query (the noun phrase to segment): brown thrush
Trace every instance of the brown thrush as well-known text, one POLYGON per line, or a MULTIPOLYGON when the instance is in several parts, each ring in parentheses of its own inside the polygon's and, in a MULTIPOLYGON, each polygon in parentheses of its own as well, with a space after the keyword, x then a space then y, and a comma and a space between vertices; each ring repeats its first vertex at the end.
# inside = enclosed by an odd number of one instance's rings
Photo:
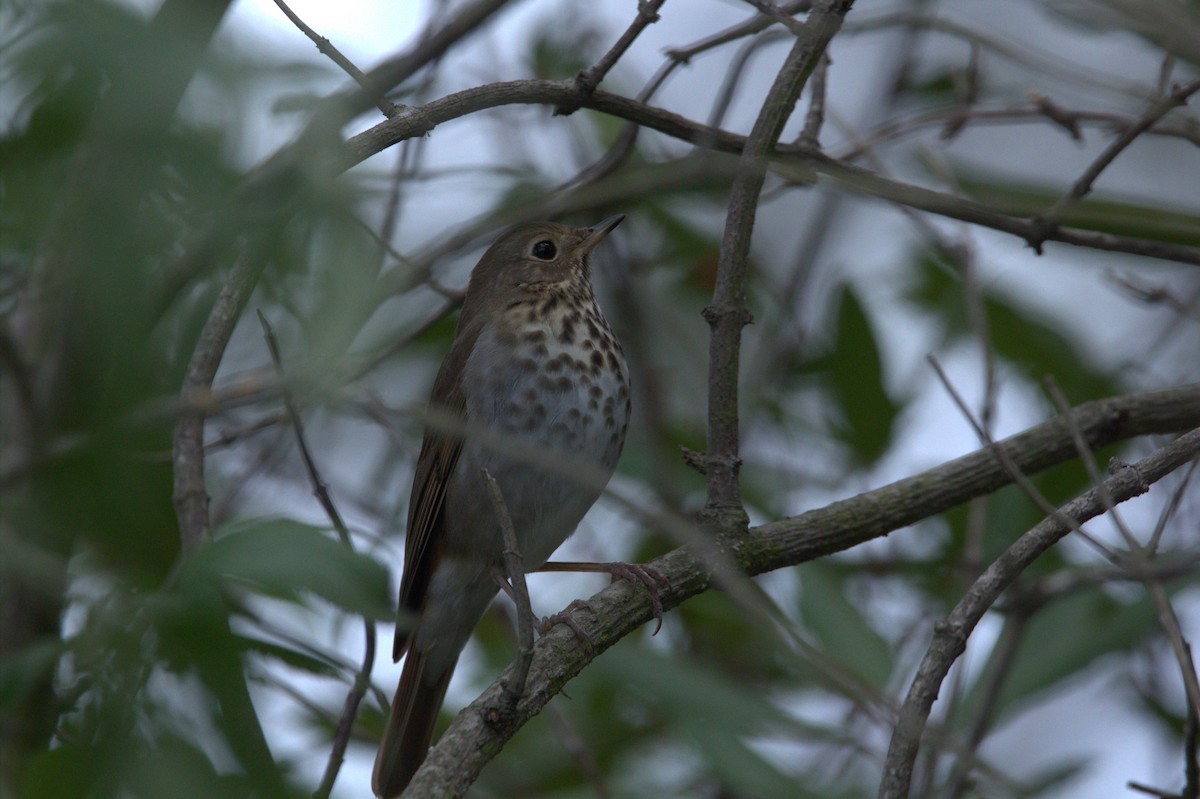
POLYGON ((434 380, 430 407, 461 417, 467 430, 462 436, 427 428, 416 467, 409 509, 404 569, 399 594, 400 610, 415 619, 413 626, 396 632, 393 656, 407 655, 373 773, 373 789, 378 796, 394 797, 404 789, 427 754, 438 713, 460 652, 499 588, 495 576, 504 573, 502 533, 481 471, 485 469, 498 482, 528 572, 539 568, 575 528, 600 491, 560 468, 563 456, 612 472, 622 449, 629 412, 629 378, 623 352, 594 298, 588 254, 625 218, 619 214, 592 227, 574 229, 550 222, 521 225, 505 234, 486 251, 471 275, 453 343, 434 380), (523 458, 471 435, 470 428, 491 430, 527 444, 523 458), (537 464, 537 452, 554 452, 556 464, 537 464))

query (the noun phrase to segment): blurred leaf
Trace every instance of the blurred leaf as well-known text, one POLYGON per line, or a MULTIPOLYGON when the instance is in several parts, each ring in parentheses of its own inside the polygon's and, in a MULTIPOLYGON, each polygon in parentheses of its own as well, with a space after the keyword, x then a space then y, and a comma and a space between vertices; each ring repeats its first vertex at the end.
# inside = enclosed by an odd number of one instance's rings
POLYGON ((1135 33, 1156 47, 1165 50, 1181 60, 1200 66, 1200 11, 1195 2, 1179 2, 1175 0, 1051 0, 1045 7, 1061 19, 1068 20, 1085 29, 1097 32, 1135 33))
POLYGON ((1090 763, 1090 758, 1064 756, 1062 760, 1044 768, 1038 769, 1033 775, 1020 780, 1021 787, 1025 795, 1033 797, 1048 795, 1052 795, 1057 791, 1061 791, 1083 773, 1090 763))
POLYGON ((899 410, 885 391, 882 359, 868 317, 853 291, 847 288, 842 294, 837 314, 837 325, 833 350, 813 364, 812 368, 824 371, 828 376, 834 397, 844 421, 839 427, 838 434, 861 463, 868 464, 874 462, 886 451, 892 440, 893 426, 899 410))
POLYGON ((57 639, 45 639, 26 646, 22 649, 0 661, 0 717, 20 706, 29 694, 42 688, 43 684, 47 681, 64 649, 63 643, 57 639))
POLYGON ((600 34, 596 27, 587 20, 585 15, 575 12, 570 25, 563 25, 556 22, 545 24, 535 32, 528 66, 534 77, 545 79, 560 79, 573 76, 589 67, 588 54, 596 51, 600 34))
POLYGON ((920 76, 922 80, 910 82, 901 88, 906 92, 915 95, 924 95, 923 99, 948 106, 958 101, 959 70, 950 70, 943 68, 934 73, 927 76, 920 76))
POLYGON ((293 600, 301 592, 311 592, 347 611, 379 619, 394 619, 387 569, 373 559, 355 552, 312 527, 285 518, 238 522, 219 531, 211 544, 203 547, 186 563, 180 576, 180 589, 186 591, 188 586, 219 585, 226 581, 247 586, 263 594, 293 600))
POLYGON ((103 752, 89 746, 69 743, 63 746, 43 752, 35 757, 27 770, 20 794, 24 799, 72 799, 78 797, 105 796, 103 792, 97 793, 95 781, 103 768, 103 752))
POLYGON ((719 779, 722 787, 721 795, 739 797, 793 797, 797 799, 820 796, 824 799, 825 794, 809 792, 799 785, 794 777, 782 773, 758 753, 731 736, 721 723, 711 720, 707 723, 689 723, 681 720, 675 731, 681 739, 692 741, 706 764, 719 779))
POLYGON ((244 776, 236 775, 220 775, 203 751, 175 736, 168 735, 158 738, 145 755, 134 762, 125 777, 130 796, 156 799, 169 797, 181 799, 202 799, 248 797, 257 796, 244 776))
POLYGON ((694 222, 678 212, 669 204, 658 202, 648 202, 642 210, 644 214, 663 238, 663 259, 669 262, 682 262, 685 267, 683 274, 685 285, 700 292, 707 300, 714 288, 720 248, 720 235, 708 226, 694 222))
MULTIPOLYGON (((1134 603, 1121 603, 1098 591, 1078 592, 1053 602, 1039 611, 1029 622, 1011 669, 997 702, 994 717, 999 719, 1014 711, 1019 704, 1030 701, 1044 691, 1059 687, 1062 682, 1078 676, 1103 655, 1131 650, 1148 636, 1159 633, 1151 600, 1144 596, 1134 603)), ((968 706, 976 706, 978 697, 972 695, 968 706)))
MULTIPOLYGON (((1007 299, 985 291, 983 298, 992 345, 997 355, 1019 370, 1038 386, 1045 375, 1052 375, 1070 402, 1076 403, 1120 393, 1121 385, 1115 376, 1101 368, 1093 368, 1078 346, 1044 319, 1011 303, 1007 299)), ((953 341, 975 335, 966 315, 961 280, 948 261, 938 253, 926 250, 917 254, 919 283, 910 290, 909 296, 919 307, 935 315, 945 326, 946 338, 953 341)))
POLYGON ((233 639, 240 650, 255 653, 262 656, 273 658, 292 668, 302 670, 318 676, 339 677, 342 672, 336 663, 284 645, 251 637, 235 635, 233 639))
MULTIPOLYGON (((1062 224, 1082 229, 1190 246, 1200 246, 1200 217, 1163 206, 1155 206, 1109 199, 1088 198, 1074 205, 1065 215, 1062 224)), ((1062 188, 1015 182, 1008 178, 982 174, 960 168, 954 170, 954 179, 967 195, 1003 213, 1019 216, 1031 216, 1045 211, 1063 196, 1062 188)))
POLYGON ((699 662, 679 657, 669 657, 643 649, 621 647, 612 650, 591 667, 642 697, 644 702, 669 716, 669 726, 680 739, 692 742, 706 764, 736 796, 795 796, 796 786, 792 778, 780 772, 748 746, 746 737, 767 735, 785 729, 796 729, 799 725, 749 684, 717 673, 699 662))
POLYGON ((772 632, 755 623, 725 595, 713 591, 695 597, 682 605, 674 614, 686 632, 692 655, 720 669, 726 674, 744 680, 770 679, 783 677, 787 672, 781 665, 775 652, 777 640, 772 632))
POLYGON ((859 610, 845 596, 845 582, 837 578, 834 571, 821 562, 813 562, 800 567, 800 611, 805 627, 817 638, 825 652, 844 667, 877 688, 885 688, 894 668, 894 658, 888 642, 878 634, 859 610))

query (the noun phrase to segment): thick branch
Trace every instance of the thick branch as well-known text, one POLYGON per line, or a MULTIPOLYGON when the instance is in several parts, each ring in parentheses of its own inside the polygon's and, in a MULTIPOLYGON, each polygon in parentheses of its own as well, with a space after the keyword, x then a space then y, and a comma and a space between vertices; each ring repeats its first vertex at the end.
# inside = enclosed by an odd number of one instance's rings
MULTIPOLYGON (((502 687, 511 678, 507 670, 482 695, 462 711, 433 750, 410 787, 414 795, 460 796, 511 736, 600 653, 653 618, 647 593, 624 581, 614 583, 586 601, 595 615, 575 614, 591 644, 582 643, 571 631, 557 627, 536 643, 525 695, 512 711, 502 687)), ((980 450, 920 474, 808 513, 757 527, 737 546, 737 562, 748 574, 755 575, 798 564, 853 547, 1007 486, 1010 479, 989 450, 980 450)), ((1093 449, 1144 435, 1174 433, 1200 426, 1200 384, 1168 390, 1133 394, 1087 403, 1071 411, 1073 421, 1093 449)), ((999 443, 1023 472, 1030 474, 1078 457, 1069 426, 1060 416, 999 443)), ((711 587, 712 578, 707 566, 684 547, 647 564, 670 581, 670 588, 659 593, 662 606, 668 610, 711 587)))

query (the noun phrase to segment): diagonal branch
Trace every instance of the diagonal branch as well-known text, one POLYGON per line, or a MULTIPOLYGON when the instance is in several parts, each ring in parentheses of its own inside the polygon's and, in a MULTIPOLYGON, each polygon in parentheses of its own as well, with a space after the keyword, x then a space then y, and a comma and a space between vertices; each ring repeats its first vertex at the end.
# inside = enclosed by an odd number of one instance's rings
POLYGON ((910 688, 892 736, 879 793, 880 799, 903 799, 908 796, 913 769, 926 722, 942 683, 954 663, 963 652, 974 628, 1004 590, 1037 558, 1073 529, 1061 521, 1063 516, 1082 521, 1104 513, 1111 505, 1106 496, 1118 502, 1146 493, 1151 485, 1200 454, 1200 428, 1182 436, 1131 467, 1121 468, 1100 486, 1096 486, 1063 507, 1060 513, 1050 516, 1020 537, 979 577, 943 622, 936 624, 934 636, 910 688))
MULTIPOLYGON (((586 600, 590 612, 575 615, 590 643, 582 643, 571 630, 556 627, 536 643, 524 694, 514 709, 504 687, 511 678, 509 669, 459 715, 439 741, 410 786, 413 795, 462 796, 481 770, 514 734, 595 657, 652 618, 652 608, 645 592, 621 580, 586 600)), ((793 518, 782 519, 752 529, 736 548, 737 563, 747 574, 756 575, 814 560, 884 535, 1001 488, 1012 481, 990 449, 982 449, 922 473, 793 518)), ((1200 384, 1175 389, 1126 395, 1079 405, 1070 415, 1093 449, 1147 434, 1180 432, 1200 426, 1200 388, 1200 384)), ((1030 474, 1077 457, 1070 428, 1058 417, 998 443, 1022 472, 1030 474)), ((671 587, 660 592, 661 605, 668 610, 714 586, 713 576, 688 547, 681 547, 647 565, 668 579, 671 587)))
MULTIPOLYGON (((363 84, 365 74, 326 37, 319 34, 293 11, 284 0, 275 0, 276 4, 286 17, 308 38, 315 44, 319 52, 326 56, 358 83, 363 84)), ((397 105, 381 96, 375 103, 384 116, 389 118, 395 115, 399 109, 397 105)))
MULTIPOLYGON (((401 141, 429 133, 439 124, 490 108, 516 104, 568 105, 572 103, 632 122, 699 147, 730 153, 741 153, 746 137, 631 99, 599 90, 582 97, 573 80, 554 81, 528 80, 495 83, 463 90, 403 111, 395 117, 349 138, 336 166, 342 171, 401 141)), ((845 161, 835 159, 796 145, 778 145, 773 149, 772 169, 810 184, 812 171, 830 178, 844 188, 901 205, 1012 234, 1028 241, 1041 240, 1200 265, 1200 247, 1057 226, 1048 231, 1035 219, 1010 215, 969 199, 889 179, 845 161)))
MULTIPOLYGON (((1034 219, 1040 228, 1039 233, 1044 233, 1055 227, 1069 209, 1090 193, 1097 178, 1112 162, 1140 136, 1151 128, 1171 111, 1186 104, 1189 98, 1200 90, 1200 78, 1184 86, 1177 87, 1159 99, 1133 124, 1128 127, 1104 149, 1075 182, 1070 192, 1063 196, 1051 207, 1034 219)), ((1035 237, 1030 239, 1030 245, 1040 252, 1041 240, 1035 237)))

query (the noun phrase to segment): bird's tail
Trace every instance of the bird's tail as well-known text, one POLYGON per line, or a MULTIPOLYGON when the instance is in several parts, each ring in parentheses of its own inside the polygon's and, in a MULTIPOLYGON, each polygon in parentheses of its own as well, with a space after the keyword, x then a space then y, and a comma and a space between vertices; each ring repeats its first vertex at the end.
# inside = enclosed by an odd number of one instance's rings
POLYGON ((397 691, 393 700, 390 714, 376 759, 371 785, 376 796, 388 799, 399 796, 406 787, 427 755, 440 709, 454 669, 452 663, 438 674, 426 674, 427 654, 409 647, 397 691))

